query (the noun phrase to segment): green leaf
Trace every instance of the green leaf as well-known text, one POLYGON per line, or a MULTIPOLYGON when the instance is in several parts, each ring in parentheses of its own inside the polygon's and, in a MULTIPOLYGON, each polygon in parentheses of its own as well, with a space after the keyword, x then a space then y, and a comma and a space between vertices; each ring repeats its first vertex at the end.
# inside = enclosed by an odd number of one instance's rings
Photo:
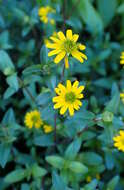
POLYGON ((71 161, 73 162, 70 162, 69 167, 70 170, 76 173, 79 173, 84 174, 88 172, 88 168, 83 164, 79 162, 75 161, 71 161))
POLYGON ((117 13, 122 14, 124 14, 124 3, 122 3, 117 9, 117 13))
POLYGON ((95 190, 97 186, 98 183, 97 180, 94 180, 92 181, 83 187, 81 190, 95 190))
POLYGON ((92 33, 101 33, 103 30, 103 23, 101 18, 99 14, 92 5, 89 0, 82 0, 81 2, 80 0, 79 9, 79 10, 83 11, 80 14, 81 17, 84 22, 88 25, 89 29, 92 33))
POLYGON ((34 144, 38 146, 44 147, 49 146, 53 146, 54 145, 53 136, 54 135, 49 134, 51 135, 46 135, 36 136, 34 139, 34 144))
POLYGON ((99 12, 101 16, 105 26, 107 26, 111 21, 115 14, 117 5, 117 0, 108 0, 110 1, 106 0, 97 0, 98 8, 99 12))
POLYGON ((16 90, 14 91, 18 91, 19 87, 17 74, 15 72, 14 74, 8 77, 7 78, 7 82, 10 87, 14 89, 16 90))
POLYGON ((106 110, 113 113, 117 113, 120 100, 120 95, 118 91, 117 94, 116 92, 110 101, 107 105, 105 109, 106 110))
POLYGON ((8 183, 13 183, 21 181, 26 177, 27 177, 27 170, 23 169, 16 169, 16 170, 9 173, 5 178, 5 182, 8 183))
POLYGON ((40 51, 40 58, 41 64, 47 64, 49 60, 48 55, 48 50, 45 45, 43 45, 40 51))
POLYGON ((6 163, 7 163, 10 156, 11 146, 3 144, 0 144, 0 164, 3 169, 6 165, 6 163))
POLYGON ((16 122, 15 117, 15 116, 14 112, 12 108, 9 108, 6 112, 3 118, 2 123, 3 125, 12 124, 10 123, 15 123, 16 122))
POLYGON ((91 166, 96 165, 94 166, 102 164, 103 161, 101 156, 100 155, 95 153, 96 152, 83 152, 85 153, 81 153, 79 157, 81 162, 86 163, 84 164, 93 165, 91 166))
POLYGON ((65 154, 65 156, 69 159, 74 159, 76 156, 81 146, 81 139, 79 138, 77 139, 70 144, 67 148, 65 154))
POLYGON ((7 67, 8 68, 11 70, 11 71, 13 74, 14 66, 9 56, 5 51, 1 50, 0 51, 0 69, 3 73, 7 67))
POLYGON ((45 175, 46 175, 47 171, 43 168, 39 166, 36 164, 34 165, 33 165, 32 169, 32 173, 33 177, 37 177, 35 178, 40 177, 41 177, 45 175))
POLYGON ((67 188, 62 178, 63 177, 61 177, 54 171, 53 170, 52 176, 52 180, 53 186, 55 190, 67 190, 67 188))
POLYGON ((116 187, 119 182, 119 176, 114 176, 116 177, 113 177, 112 181, 111 179, 107 186, 107 190, 115 190, 116 187))
POLYGON ((6 91, 4 93, 4 99, 8 99, 9 98, 14 94, 16 93, 16 89, 12 88, 13 87, 8 87, 6 91))
POLYGON ((46 159, 46 161, 54 167, 58 169, 62 169, 64 165, 65 160, 61 157, 59 156, 47 156, 46 159))

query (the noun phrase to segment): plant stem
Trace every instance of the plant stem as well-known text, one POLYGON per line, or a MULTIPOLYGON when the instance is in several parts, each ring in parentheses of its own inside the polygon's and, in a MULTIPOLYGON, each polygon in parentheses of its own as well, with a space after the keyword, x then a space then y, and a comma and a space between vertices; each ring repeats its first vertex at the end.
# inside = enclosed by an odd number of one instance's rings
POLYGON ((71 11, 68 15, 66 19, 69 19, 76 8, 79 4, 80 2, 80 0, 77 0, 75 4, 72 6, 72 10, 71 11))
MULTIPOLYGON (((63 21, 64 19, 62 28, 63 32, 65 31, 66 17, 66 10, 67 0, 64 0, 63 3, 63 21)), ((56 132, 57 126, 56 122, 57 118, 57 113, 55 113, 54 116, 54 138, 55 148, 56 146, 57 140, 57 136, 56 132)), ((64 63, 61 75, 60 79, 60 83, 64 82, 63 81, 65 69, 65 63, 64 63)))
POLYGON ((32 101, 36 104, 35 98, 33 96, 29 90, 26 86, 23 86, 23 83, 22 78, 21 80, 18 76, 18 80, 20 84, 22 87, 23 88, 24 88, 27 93, 30 97, 32 101))

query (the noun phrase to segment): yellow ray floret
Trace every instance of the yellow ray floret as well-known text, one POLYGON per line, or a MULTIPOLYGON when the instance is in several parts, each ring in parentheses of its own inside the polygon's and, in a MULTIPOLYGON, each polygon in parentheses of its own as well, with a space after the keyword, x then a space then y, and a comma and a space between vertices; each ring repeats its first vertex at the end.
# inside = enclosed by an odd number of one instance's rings
POLYGON ((120 97, 123 103, 124 103, 124 93, 120 93, 120 97))
POLYGON ((113 136, 114 145, 117 149, 124 152, 124 131, 120 130, 119 135, 114 137, 113 136))
POLYGON ((69 68, 68 57, 71 56, 73 57, 82 63, 84 62, 84 59, 87 60, 87 56, 83 53, 81 51, 85 50, 86 46, 82 44, 77 42, 79 35, 77 34, 72 34, 72 30, 68 29, 66 32, 66 37, 63 32, 60 31, 58 32, 56 37, 51 36, 50 39, 53 42, 51 43, 47 43, 46 46, 47 48, 54 49, 48 53, 48 56, 51 56, 56 55, 54 61, 57 65, 63 58, 65 62, 65 67, 68 68, 69 68))
POLYGON ((54 23, 55 25, 55 20, 49 17, 50 12, 51 13, 55 13, 55 10, 49 6, 45 6, 47 7, 43 7, 39 8, 38 13, 39 16, 41 21, 46 24, 49 22, 53 25, 54 23))
POLYGON ((60 107, 60 114, 64 115, 63 114, 67 111, 68 108, 70 116, 73 116, 74 114, 74 110, 79 110, 80 108, 81 105, 82 107, 82 102, 79 100, 82 99, 84 97, 82 93, 83 89, 84 91, 84 86, 82 86, 78 87, 79 83, 80 82, 76 81, 72 85, 70 80, 67 80, 66 85, 67 86, 65 86, 60 83, 58 85, 56 89, 55 87, 55 91, 57 95, 57 96, 53 98, 53 102, 55 103, 54 108, 55 109, 59 109, 60 107))
POLYGON ((46 123, 43 127, 45 133, 49 133, 53 131, 53 127, 50 125, 46 125, 46 123))
POLYGON ((124 65, 124 50, 121 54, 120 59, 120 64, 124 65))
POLYGON ((27 127, 31 129, 32 127, 39 128, 40 128, 43 123, 42 118, 41 120, 40 112, 37 110, 33 110, 35 111, 31 111, 27 113, 26 113, 24 122, 26 126, 27 127))

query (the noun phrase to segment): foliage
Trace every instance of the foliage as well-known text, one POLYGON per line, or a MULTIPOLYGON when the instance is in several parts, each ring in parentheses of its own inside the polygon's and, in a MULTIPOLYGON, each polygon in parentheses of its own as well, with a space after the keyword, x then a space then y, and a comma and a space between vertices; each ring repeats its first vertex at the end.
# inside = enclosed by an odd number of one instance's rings
POLYGON ((12 0, 0 0, 0 102, 0 190, 41 190, 96 190, 124 190, 123 169, 124 153, 117 150, 113 145, 113 137, 118 135, 119 131, 124 129, 124 104, 120 99, 120 93, 124 88, 124 72, 123 67, 120 63, 120 55, 124 48, 124 4, 123 0, 48 0, 44 1, 38 0, 12 0), (85 53, 88 59, 82 64, 72 57, 69 60, 69 68, 64 71, 63 83, 65 84, 67 80, 74 81, 78 80, 80 84, 85 86, 84 92, 84 97, 80 110, 76 111, 73 117, 69 116, 67 111, 62 117, 58 111, 54 109, 52 99, 55 95, 54 89, 61 80, 61 74, 63 70, 63 61, 57 65, 54 62, 52 57, 48 57, 49 49, 45 46, 45 42, 54 32, 65 31, 70 28, 74 33, 79 34, 79 42, 86 45, 86 49, 85 53), (52 130, 45 133, 42 127, 39 129, 34 128, 30 129, 25 126, 24 122, 25 114, 33 110, 38 110, 45 125, 52 126, 52 130), (49 5, 55 10, 49 16, 53 22, 43 23, 38 16, 38 8, 49 5), (91 176, 91 181, 87 181, 87 176, 91 176), (95 176, 100 175, 99 179, 95 176))

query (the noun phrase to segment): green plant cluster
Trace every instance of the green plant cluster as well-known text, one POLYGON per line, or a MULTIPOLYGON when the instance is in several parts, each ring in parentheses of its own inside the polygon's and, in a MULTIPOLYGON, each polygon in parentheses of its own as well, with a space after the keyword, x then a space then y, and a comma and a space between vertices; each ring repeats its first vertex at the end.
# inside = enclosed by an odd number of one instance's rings
POLYGON ((124 172, 123 168, 124 162, 124 153, 117 150, 113 145, 113 136, 117 135, 120 129, 124 131, 124 105, 120 99, 120 93, 124 88, 124 70, 120 63, 120 55, 124 48, 124 0, 48 0, 44 1, 38 0, 0 0, 0 190, 85 190, 124 190, 124 172), (64 29, 72 29, 73 32, 79 34, 79 41, 86 45, 86 53, 88 60, 81 64, 73 58, 69 59, 70 68, 65 71, 63 82, 68 79, 72 81, 79 80, 82 85, 85 85, 83 104, 80 110, 76 112, 74 116, 70 117, 67 113, 61 117, 53 107, 52 99, 55 94, 54 89, 60 80, 63 64, 62 62, 57 65, 53 62, 53 58, 48 56, 49 51, 45 45, 44 40, 49 38, 55 31, 61 31, 64 29), (28 129, 24 124, 24 118, 26 113, 34 109, 38 109, 43 120, 54 128, 56 122, 56 134, 54 131, 46 135, 41 129, 28 129), (38 8, 48 5, 55 9, 56 13, 49 16, 56 21, 54 25, 41 23, 38 14, 38 8), (86 180, 90 175, 91 181, 86 180), (99 174, 99 179, 95 176, 99 174), (57 118, 54 117, 57 113, 57 118))

